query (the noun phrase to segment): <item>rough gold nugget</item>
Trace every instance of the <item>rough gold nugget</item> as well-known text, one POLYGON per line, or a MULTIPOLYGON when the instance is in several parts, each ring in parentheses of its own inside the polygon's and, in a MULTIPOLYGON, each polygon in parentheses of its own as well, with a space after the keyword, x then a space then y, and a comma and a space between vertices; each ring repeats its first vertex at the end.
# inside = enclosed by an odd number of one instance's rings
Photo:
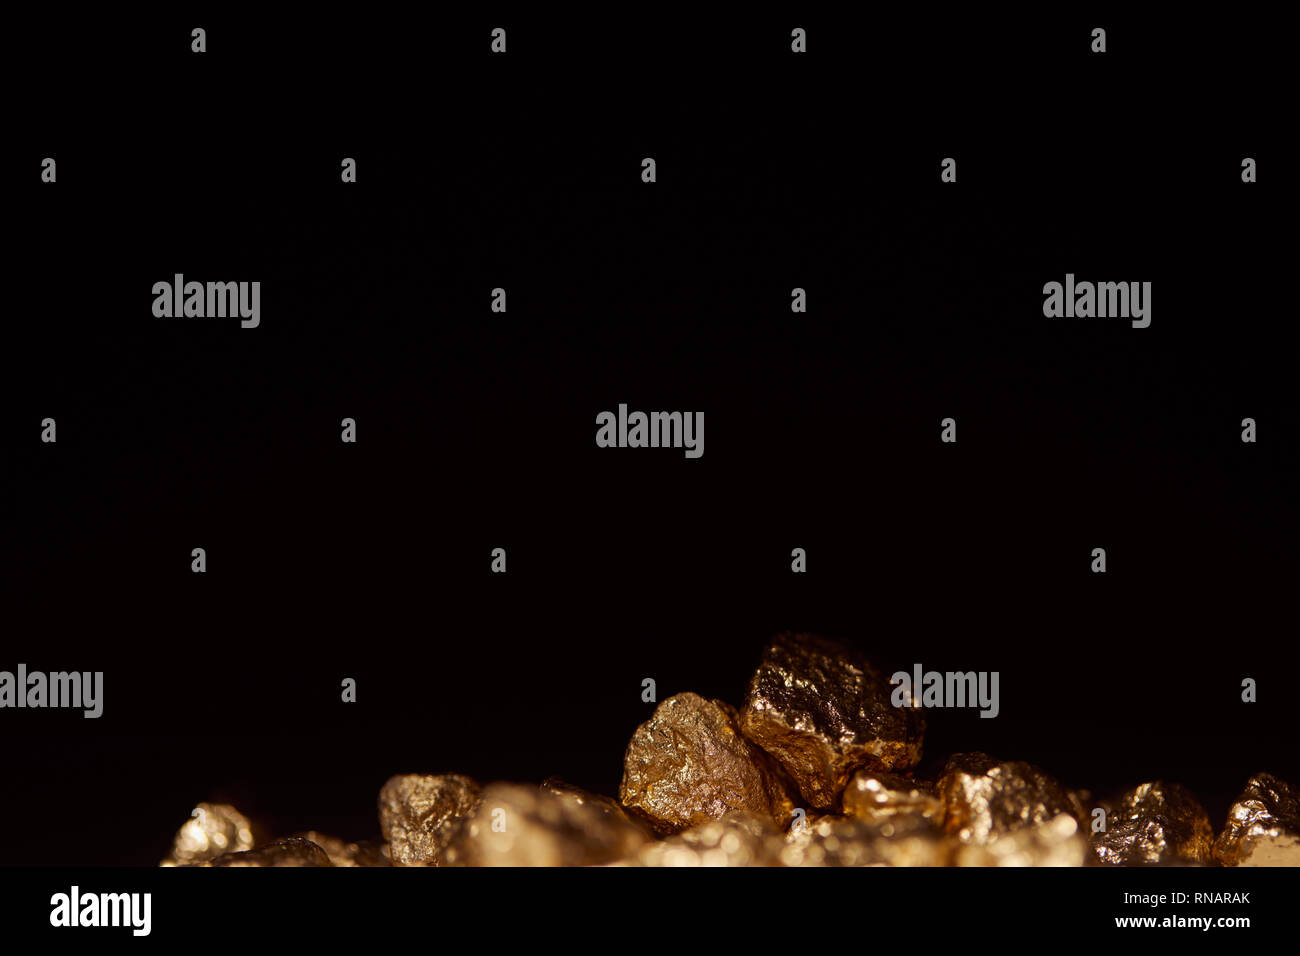
POLYGON ((408 774, 391 777, 381 790, 378 800, 380 829, 390 846, 391 861, 394 866, 440 865, 442 852, 457 821, 473 812, 478 805, 481 789, 473 779, 457 774, 429 775, 408 774))
POLYGON ((620 812, 615 813, 593 796, 569 787, 559 793, 555 788, 499 783, 484 789, 478 809, 455 826, 442 857, 446 866, 566 866, 610 863, 625 858, 650 839, 645 830, 620 812))
POLYGON ((1267 773, 1259 773, 1252 777, 1229 811, 1225 827, 1213 847, 1214 856, 1226 866, 1300 866, 1300 790, 1267 773))
POLYGON ((638 727, 627 747, 619 795, 621 803, 672 832, 717 819, 734 810, 750 811, 771 820, 783 829, 791 818, 795 804, 793 787, 777 763, 741 733, 736 711, 724 702, 706 699, 692 693, 680 693, 661 702, 650 719, 638 727))
POLYGON ((1091 847, 1097 858, 1106 864, 1187 864, 1202 865, 1210 863, 1213 834, 1207 812, 1188 789, 1180 785, 1157 781, 1145 783, 1123 794, 1107 811, 1104 831, 1090 833, 1091 847))
POLYGON ((1080 827, 1084 820, 1084 812, 1075 795, 1038 768, 1021 761, 999 762, 983 752, 954 755, 949 759, 937 787, 938 794, 945 806, 945 830, 963 843, 982 844, 1017 830, 1051 823, 1062 813, 1069 814, 1080 827))
POLYGON ((779 634, 766 648, 751 682, 741 715, 743 732, 779 761, 793 779, 809 805, 818 809, 837 808, 841 793, 853 772, 862 768, 890 771, 909 770, 920 761, 924 721, 919 709, 892 706, 890 684, 860 653, 850 646, 813 635, 788 633, 779 634))

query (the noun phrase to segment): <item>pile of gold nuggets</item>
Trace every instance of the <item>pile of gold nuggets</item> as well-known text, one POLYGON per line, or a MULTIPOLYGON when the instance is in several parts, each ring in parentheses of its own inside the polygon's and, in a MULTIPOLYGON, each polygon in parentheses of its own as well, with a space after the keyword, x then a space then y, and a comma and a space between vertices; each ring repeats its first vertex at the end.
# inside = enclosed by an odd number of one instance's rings
POLYGON ((1068 789, 1034 765, 972 753, 951 756, 936 780, 916 777, 925 725, 921 709, 892 707, 890 684, 854 648, 815 635, 784 633, 768 644, 741 709, 687 692, 663 700, 628 743, 618 800, 552 780, 536 785, 478 782, 458 774, 392 776, 377 798, 382 840, 352 844, 314 831, 263 844, 249 820, 228 804, 200 804, 181 828, 165 866, 865 866, 1300 865, 1300 790, 1264 772, 1249 779, 1216 838, 1206 811, 1183 785, 1158 781, 1143 783, 1112 800, 1094 801, 1087 792, 1068 789))

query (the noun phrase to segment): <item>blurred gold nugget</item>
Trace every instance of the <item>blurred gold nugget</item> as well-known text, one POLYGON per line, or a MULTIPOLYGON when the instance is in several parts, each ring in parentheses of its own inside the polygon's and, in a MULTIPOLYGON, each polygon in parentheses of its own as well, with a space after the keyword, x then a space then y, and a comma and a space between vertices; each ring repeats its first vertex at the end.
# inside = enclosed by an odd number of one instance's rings
POLYGON ((190 818, 179 829, 174 839, 171 855, 159 864, 164 867, 187 866, 205 863, 225 853, 251 850, 255 845, 256 839, 252 823, 234 807, 228 804, 199 803, 191 812, 190 818))
POLYGON ((944 866, 950 861, 951 845, 936 822, 918 813, 904 813, 867 820, 851 816, 827 815, 805 825, 792 827, 780 856, 780 864, 787 866, 944 866))
POLYGON ((859 771, 851 779, 842 796, 844 813, 871 823, 903 815, 915 815, 939 824, 943 822, 944 808, 930 784, 901 775, 870 771, 859 771))
POLYGON ((1245 788, 1230 808, 1225 826, 1213 846, 1213 856, 1226 866, 1300 866, 1300 790, 1267 773, 1260 773, 1250 778, 1245 788))
POLYGON ((1178 784, 1156 781, 1146 783, 1126 792, 1107 809, 1104 831, 1090 833, 1091 848, 1097 859, 1106 864, 1138 865, 1205 865, 1211 861, 1212 830, 1207 812, 1188 789, 1178 784))
POLYGON ((846 644, 809 634, 785 632, 773 639, 764 650, 758 667, 750 681, 741 717, 743 733, 778 760, 813 809, 838 808, 840 795, 854 772, 862 768, 890 771, 908 770, 920 762, 924 720, 919 709, 893 707, 889 682, 862 654, 846 644))
POLYGON ((591 792, 570 784, 556 777, 551 777, 541 783, 541 789, 550 793, 590 807, 607 819, 619 823, 631 824, 647 840, 654 839, 657 835, 655 829, 645 817, 630 812, 617 801, 611 797, 591 792))
POLYGON ((327 854, 332 865, 339 867, 383 867, 392 866, 388 844, 372 841, 348 842, 336 837, 314 831, 308 831, 294 836, 314 843, 327 854))
POLYGON ((1078 867, 1084 865, 1087 853, 1087 842, 1081 833, 1078 820, 1069 813, 1060 813, 1049 820, 1018 829, 999 831, 998 835, 982 843, 961 845, 955 850, 954 865, 965 867, 1078 867))
POLYGON ((518 784, 494 783, 484 790, 477 811, 457 822, 443 854, 444 866, 571 866, 610 863, 624 858, 650 839, 644 828, 575 788, 557 789, 518 784))
POLYGON ((624 864, 651 867, 736 867, 780 865, 780 855, 784 845, 781 834, 768 819, 742 811, 733 811, 716 820, 688 829, 677 835, 644 846, 637 856, 624 864))

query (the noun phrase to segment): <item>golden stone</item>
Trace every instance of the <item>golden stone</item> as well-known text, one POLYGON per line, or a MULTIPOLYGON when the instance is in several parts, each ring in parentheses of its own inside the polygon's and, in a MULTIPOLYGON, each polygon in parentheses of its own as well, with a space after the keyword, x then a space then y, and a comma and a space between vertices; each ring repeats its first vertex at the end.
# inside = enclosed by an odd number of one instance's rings
POLYGON ((407 774, 390 777, 381 790, 378 800, 380 831, 389 844, 391 861, 394 866, 436 866, 441 864, 441 857, 452 830, 459 820, 469 815, 478 805, 481 789, 471 778, 456 774, 429 775, 407 774))
POLYGON ((768 819, 742 811, 731 811, 721 818, 686 830, 679 834, 647 845, 630 861, 630 865, 653 867, 738 867, 779 865, 784 842, 780 833, 768 819))
POLYGON ((563 866, 594 865, 614 862, 629 856, 650 838, 644 828, 594 799, 545 787, 496 782, 484 790, 477 811, 457 822, 442 856, 445 866, 563 866))
POLYGON ((1101 863, 1117 865, 1162 865, 1179 864, 1202 865, 1210 863, 1213 834, 1208 814, 1192 793, 1181 785, 1157 781, 1145 783, 1128 791, 1107 807, 1104 831, 1090 832, 1091 849, 1101 863))
POLYGON ((930 784, 902 775, 863 770, 854 774, 842 796, 844 813, 868 822, 879 821, 895 817, 916 815, 941 825, 944 817, 944 808, 930 784))
POLYGON ((306 839, 292 837, 247 851, 224 854, 203 865, 214 867, 328 867, 332 865, 329 857, 321 847, 306 839))
POLYGON ((1084 822, 1084 811, 1076 796, 1040 769, 1022 761, 999 762, 984 753, 965 753, 949 758, 936 788, 937 794, 944 804, 944 827, 948 834, 964 844, 983 844, 1019 830, 1052 823, 1055 828, 1050 836, 1065 825, 1053 823, 1061 813, 1070 816, 1079 830, 1084 822))
POLYGON ((812 809, 838 808, 840 795, 854 771, 864 768, 886 771, 906 771, 920 761, 924 722, 921 712, 911 707, 893 707, 889 682, 860 652, 846 644, 812 635, 786 632, 777 636, 764 651, 757 670, 751 679, 741 717, 743 732, 782 764, 812 809))
POLYGON ((392 866, 388 844, 372 841, 348 842, 336 837, 314 831, 308 831, 294 836, 314 843, 324 850, 334 867, 383 867, 392 866))
POLYGON ((616 800, 608 796, 591 792, 570 784, 556 777, 550 777, 541 784, 542 790, 591 808, 612 822, 629 824, 638 830, 646 840, 654 839, 658 834, 651 822, 641 815, 631 813, 616 800))
POLYGON ((1259 773, 1250 778, 1245 788, 1230 808, 1225 826, 1213 847, 1213 856, 1227 866, 1300 866, 1300 790, 1267 773, 1259 773))
POLYGON ((627 746, 619 798, 623 806, 651 820, 661 832, 674 832, 714 820, 736 810, 758 814, 783 829, 790 820, 796 804, 794 788, 778 764, 742 734, 735 709, 723 702, 704 698, 692 693, 680 693, 661 702, 650 719, 638 727, 627 746))
POLYGON ((781 864, 788 866, 943 866, 948 864, 952 850, 937 822, 919 813, 900 813, 867 820, 854 816, 827 815, 805 825, 792 828, 780 856, 781 864))
POLYGON ((199 803, 191 812, 190 818, 179 829, 174 839, 171 854, 159 864, 164 867, 187 866, 205 863, 225 853, 252 850, 258 839, 252 823, 234 807, 228 804, 199 803))
POLYGON ((1001 830, 985 843, 958 845, 954 859, 955 865, 965 867, 1078 867, 1084 864, 1087 853, 1087 842, 1080 831, 1079 821, 1071 813, 1061 813, 1051 819, 1018 829, 1001 830))

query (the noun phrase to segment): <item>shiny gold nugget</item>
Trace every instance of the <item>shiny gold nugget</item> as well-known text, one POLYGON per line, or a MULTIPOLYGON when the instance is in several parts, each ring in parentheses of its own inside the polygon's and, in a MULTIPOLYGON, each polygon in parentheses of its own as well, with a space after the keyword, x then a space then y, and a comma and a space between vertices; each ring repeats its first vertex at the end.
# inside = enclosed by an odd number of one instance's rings
POLYGON ((391 777, 381 789, 378 800, 380 830, 390 847, 390 855, 393 866, 441 865, 442 852, 456 823, 477 807, 481 792, 479 785, 472 779, 458 774, 427 775, 408 774, 391 777))
POLYGON ((1157 781, 1143 784, 1127 792, 1112 804, 1106 815, 1104 831, 1089 832, 1092 851, 1101 862, 1109 864, 1143 865, 1208 864, 1211 860, 1212 830, 1207 812, 1191 792, 1181 785, 1157 781))
POLYGON ((650 719, 638 727, 627 747, 619 795, 622 805, 641 814, 669 833, 717 819, 737 809, 758 814, 782 829, 791 819, 795 805, 794 788, 777 763, 741 733, 736 711, 724 702, 706 699, 692 693, 680 693, 661 702, 650 719))
POLYGON ((1018 830, 1053 823, 1060 814, 1068 814, 1080 828, 1084 820, 1084 811, 1075 795, 1038 768, 1021 761, 999 762, 984 753, 968 753, 950 757, 936 788, 945 808, 944 826, 948 834, 965 844, 983 844, 1018 830))
POLYGON ((876 822, 895 817, 916 815, 939 824, 943 822, 944 808, 930 784, 900 775, 865 770, 856 772, 842 795, 844 813, 869 822, 876 822))
POLYGON ((854 647, 813 635, 788 633, 779 634, 764 650, 758 669, 751 679, 741 715, 743 732, 781 763, 811 807, 819 809, 838 808, 840 795, 852 774, 862 768, 890 771, 909 770, 920 761, 924 721, 919 709, 893 707, 889 682, 854 647))
POLYGON ((1300 790, 1267 773, 1260 773, 1250 778, 1244 790, 1230 808, 1225 827, 1212 848, 1216 859, 1227 866, 1300 866, 1300 790))
POLYGON ((175 836, 171 855, 159 864, 164 867, 187 866, 205 863, 225 853, 251 850, 257 844, 253 824, 234 807, 228 804, 199 803, 191 812, 191 817, 180 828, 175 836))

